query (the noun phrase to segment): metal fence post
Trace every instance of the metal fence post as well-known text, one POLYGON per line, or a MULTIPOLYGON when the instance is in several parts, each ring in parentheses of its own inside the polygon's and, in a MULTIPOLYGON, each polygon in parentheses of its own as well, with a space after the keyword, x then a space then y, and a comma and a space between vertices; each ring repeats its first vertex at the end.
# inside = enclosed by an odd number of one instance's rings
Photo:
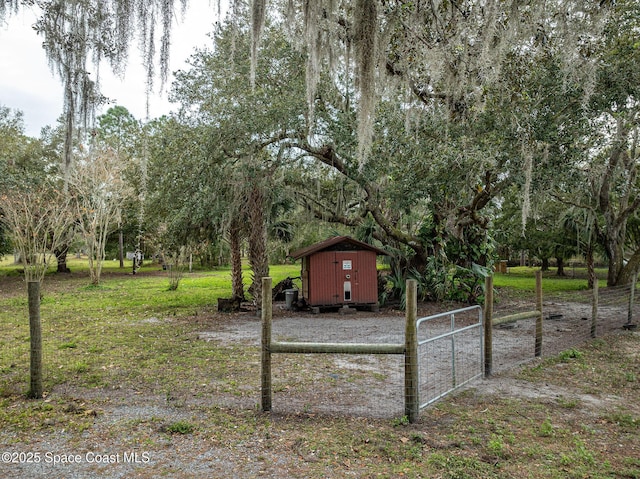
POLYGON ((405 415, 410 423, 414 423, 418 420, 419 412, 419 382, 417 332, 417 280, 409 279, 406 283, 406 313, 405 336, 405 415))
POLYGON ((535 336, 535 357, 540 357, 542 353, 543 325, 543 311, 542 288, 542 271, 538 270, 536 273, 536 308, 539 313, 536 319, 535 336))
POLYGON ((492 374, 492 355, 493 307, 493 276, 490 275, 485 278, 485 293, 484 318, 484 374, 486 378, 492 374))
POLYGON ((272 316, 272 278, 268 277, 262 277, 262 345, 261 378, 261 390, 262 394, 261 401, 262 411, 265 412, 271 411, 272 407, 271 367, 271 354, 270 350, 271 340, 272 316))

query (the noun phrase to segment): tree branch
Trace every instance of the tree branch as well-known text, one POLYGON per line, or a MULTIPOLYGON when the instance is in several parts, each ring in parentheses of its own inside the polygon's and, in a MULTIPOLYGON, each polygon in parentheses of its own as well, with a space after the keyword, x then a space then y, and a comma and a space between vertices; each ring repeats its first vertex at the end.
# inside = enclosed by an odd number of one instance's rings
MULTIPOLYGON (((331 145, 325 145, 318 147, 312 147, 305 139, 298 142, 292 142, 291 145, 303 150, 326 165, 331 167, 338 172, 355 183, 365 191, 365 211, 371 214, 374 219, 387 236, 409 247, 418 255, 424 256, 425 250, 421 242, 416 236, 403 232, 388 220, 383 212, 377 199, 377 191, 376 187, 367 181, 355 170, 351 170, 339 156, 335 151, 331 145)), ((353 223, 353 225, 359 224, 359 220, 353 223)))

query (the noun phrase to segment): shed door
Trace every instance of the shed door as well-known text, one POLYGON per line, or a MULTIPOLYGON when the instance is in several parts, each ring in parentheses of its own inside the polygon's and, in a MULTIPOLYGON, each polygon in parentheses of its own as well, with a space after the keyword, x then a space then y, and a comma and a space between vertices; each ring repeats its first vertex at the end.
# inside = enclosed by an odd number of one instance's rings
POLYGON ((340 297, 338 302, 344 304, 354 303, 359 304, 377 302, 377 287, 376 256, 374 252, 366 251, 357 251, 353 252, 335 252, 336 278, 336 284, 340 297))

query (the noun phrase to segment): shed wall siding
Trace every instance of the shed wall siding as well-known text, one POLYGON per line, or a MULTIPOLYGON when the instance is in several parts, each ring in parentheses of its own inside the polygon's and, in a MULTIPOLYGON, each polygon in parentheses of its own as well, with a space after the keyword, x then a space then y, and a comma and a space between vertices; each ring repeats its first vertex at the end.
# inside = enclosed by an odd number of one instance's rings
POLYGON ((335 252, 331 251, 317 252, 309 257, 309 303, 313 305, 328 305, 339 304, 336 289, 336 273, 335 275, 336 265, 335 252))

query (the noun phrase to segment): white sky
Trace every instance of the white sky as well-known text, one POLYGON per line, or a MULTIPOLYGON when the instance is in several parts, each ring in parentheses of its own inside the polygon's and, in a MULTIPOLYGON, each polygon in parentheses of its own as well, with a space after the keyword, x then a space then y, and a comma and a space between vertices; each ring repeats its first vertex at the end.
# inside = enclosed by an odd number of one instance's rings
MULTIPOLYGON (((26 9, 17 16, 10 17, 6 25, 0 24, 0 105, 23 111, 26 135, 38 137, 43 126, 55 124, 62 112, 63 94, 60 80, 51 72, 41 45, 43 40, 31 27, 36 19, 34 12, 26 9)), ((211 44, 211 39, 206 35, 214 29, 213 24, 217 20, 215 2, 192 0, 183 19, 177 11, 177 22, 172 31, 172 42, 169 72, 184 68, 186 59, 193 53, 195 48, 211 44)), ((130 51, 127 69, 123 80, 113 76, 107 65, 101 66, 100 77, 102 93, 109 98, 114 99, 114 103, 103 108, 99 114, 115 104, 126 107, 137 119, 144 120, 146 116, 145 75, 135 41, 130 51)), ((170 112, 175 106, 168 102, 167 96, 173 77, 171 73, 163 92, 159 93, 160 79, 155 80, 155 92, 150 100, 149 118, 154 118, 170 112)))

